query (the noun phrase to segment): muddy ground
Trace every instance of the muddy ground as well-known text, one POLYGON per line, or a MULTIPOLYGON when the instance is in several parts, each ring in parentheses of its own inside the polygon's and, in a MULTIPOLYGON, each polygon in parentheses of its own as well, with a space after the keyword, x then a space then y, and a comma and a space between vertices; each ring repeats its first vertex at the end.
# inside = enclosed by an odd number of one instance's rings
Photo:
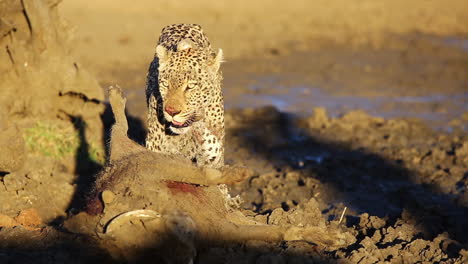
POLYGON ((83 195, 105 161, 107 129, 113 122, 101 88, 116 82, 125 88, 129 101, 130 135, 139 142, 144 142, 146 116, 144 93, 146 70, 153 54, 157 36, 164 25, 182 20, 202 24, 214 46, 225 49, 227 62, 223 65, 227 136, 226 161, 232 164, 244 164, 256 170, 257 174, 244 183, 231 186, 231 193, 242 196, 244 213, 266 224, 338 226, 355 235, 356 243, 333 251, 303 242, 263 243, 255 241, 226 248, 210 248, 200 251, 196 263, 435 263, 467 263, 468 193, 468 84, 467 7, 463 1, 437 2, 418 1, 362 2, 335 1, 331 3, 296 1, 267 6, 261 16, 257 10, 266 6, 263 1, 254 2, 249 9, 240 4, 201 2, 196 7, 171 1, 136 3, 104 1, 92 5, 91 1, 66 1, 57 7, 55 1, 26 1, 7 10, 6 1, 0 1, 2 46, 6 47, 0 57, 2 80, 0 143, 3 152, 0 159, 0 261, 8 263, 82 263, 99 260, 113 262, 99 244, 83 236, 68 232, 62 226, 63 221, 78 208, 83 195), (43 11, 35 21, 35 10, 51 10, 47 26, 57 30, 37 36, 43 11), (68 32, 70 25, 75 25, 75 36, 71 40, 55 32, 68 32), (21 20, 24 8, 31 19, 21 20), (68 24, 57 17, 67 18, 68 24), (208 15, 200 12, 209 9, 208 15))

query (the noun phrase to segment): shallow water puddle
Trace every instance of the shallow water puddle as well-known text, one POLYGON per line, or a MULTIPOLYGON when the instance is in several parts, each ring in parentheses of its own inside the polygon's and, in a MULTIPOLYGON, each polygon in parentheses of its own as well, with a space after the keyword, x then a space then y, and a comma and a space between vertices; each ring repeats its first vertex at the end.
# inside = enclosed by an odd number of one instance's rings
POLYGON ((467 52, 468 52, 468 39, 464 38, 450 37, 443 39, 443 42, 447 45, 462 49, 463 50, 467 52))
MULTIPOLYGON (((282 111, 302 115, 312 114, 314 107, 324 107, 331 117, 336 117, 352 110, 363 110, 374 116, 386 118, 417 118, 425 121, 436 129, 442 129, 452 120, 460 117, 464 112, 468 111, 468 92, 455 95, 450 95, 436 94, 424 96, 374 96, 370 97, 355 95, 332 95, 318 88, 299 87, 272 89, 273 93, 268 93, 253 85, 250 89, 251 93, 238 95, 227 95, 225 104, 227 108, 261 107, 263 106, 272 105, 282 111)), ((466 125, 464 130, 468 129, 466 125)))
MULTIPOLYGON (((417 118, 427 122, 433 128, 450 132, 449 122, 462 116, 468 109, 468 92, 455 95, 450 95, 436 94, 424 96, 382 96, 336 95, 330 94, 318 88, 302 87, 283 87, 269 91, 251 86, 247 93, 237 94, 232 93, 228 90, 225 90, 225 103, 226 109, 251 107, 274 106, 281 111, 301 115, 309 115, 313 113, 313 109, 317 107, 321 107, 325 108, 331 117, 336 117, 353 110, 361 110, 365 111, 371 115, 386 118, 417 118)), ((140 89, 131 89, 128 97, 133 99, 129 101, 130 108, 139 108, 147 106, 140 103, 145 100, 144 88, 140 89)), ((462 129, 468 130, 468 126, 466 123, 462 129)))

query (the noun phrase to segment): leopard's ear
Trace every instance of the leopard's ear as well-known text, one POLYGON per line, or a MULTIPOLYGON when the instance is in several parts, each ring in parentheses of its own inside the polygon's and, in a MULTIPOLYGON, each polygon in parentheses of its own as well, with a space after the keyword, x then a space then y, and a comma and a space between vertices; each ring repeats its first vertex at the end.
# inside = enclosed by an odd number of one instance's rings
POLYGON ((156 56, 158 57, 160 65, 166 63, 169 58, 169 54, 167 50, 164 46, 160 45, 158 45, 156 49, 156 56))
POLYGON ((218 71, 222 62, 224 62, 224 58, 222 49, 219 49, 217 54, 213 53, 212 56, 211 61, 210 59, 209 64, 213 69, 216 73, 218 71))

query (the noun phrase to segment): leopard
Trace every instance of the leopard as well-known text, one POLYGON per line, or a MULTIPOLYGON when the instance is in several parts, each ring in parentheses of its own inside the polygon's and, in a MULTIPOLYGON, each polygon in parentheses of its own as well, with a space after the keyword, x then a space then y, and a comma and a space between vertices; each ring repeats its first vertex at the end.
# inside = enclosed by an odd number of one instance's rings
POLYGON ((219 66, 224 62, 222 49, 214 50, 201 26, 197 24, 173 24, 163 28, 158 41, 154 58, 150 64, 147 76, 146 95, 148 110, 147 122, 148 126, 148 133, 146 139, 146 148, 152 151, 181 156, 201 167, 220 168, 224 166, 224 141, 225 135, 224 112, 224 100, 221 85, 223 77, 219 66))

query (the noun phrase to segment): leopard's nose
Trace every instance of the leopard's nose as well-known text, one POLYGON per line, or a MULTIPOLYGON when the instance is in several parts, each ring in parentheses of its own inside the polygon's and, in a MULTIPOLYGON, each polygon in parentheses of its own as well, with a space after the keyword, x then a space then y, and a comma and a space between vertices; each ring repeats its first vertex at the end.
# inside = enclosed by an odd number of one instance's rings
POLYGON ((182 111, 179 110, 176 110, 174 107, 170 106, 166 106, 165 109, 165 110, 169 115, 173 116, 178 114, 182 111))

